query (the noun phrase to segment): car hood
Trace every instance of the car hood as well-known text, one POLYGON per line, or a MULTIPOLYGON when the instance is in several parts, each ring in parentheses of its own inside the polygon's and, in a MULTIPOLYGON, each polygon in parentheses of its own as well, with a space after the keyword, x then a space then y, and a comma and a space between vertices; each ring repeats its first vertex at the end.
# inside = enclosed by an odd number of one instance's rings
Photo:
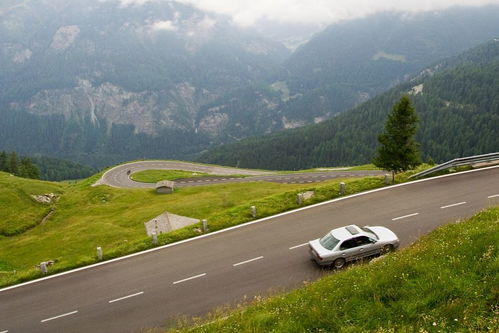
POLYGON ((385 241, 389 242, 398 241, 398 238, 395 233, 394 233, 390 230, 384 227, 378 226, 374 226, 376 227, 367 227, 370 229, 379 237, 379 241, 385 241))

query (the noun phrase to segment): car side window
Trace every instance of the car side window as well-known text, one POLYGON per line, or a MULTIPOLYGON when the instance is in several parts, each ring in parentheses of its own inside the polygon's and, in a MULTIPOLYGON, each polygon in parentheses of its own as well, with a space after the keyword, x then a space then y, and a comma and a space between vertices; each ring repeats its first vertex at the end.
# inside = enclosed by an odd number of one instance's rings
POLYGON ((343 242, 340 247, 340 250, 344 250, 357 247, 359 246, 363 246, 372 243, 369 237, 363 236, 359 236, 343 242))
POLYGON ((361 236, 356 238, 356 246, 361 246, 371 244, 371 241, 369 237, 363 236, 361 236))
POLYGON ((352 248, 356 246, 355 239, 351 239, 343 242, 340 246, 340 250, 346 250, 352 248))

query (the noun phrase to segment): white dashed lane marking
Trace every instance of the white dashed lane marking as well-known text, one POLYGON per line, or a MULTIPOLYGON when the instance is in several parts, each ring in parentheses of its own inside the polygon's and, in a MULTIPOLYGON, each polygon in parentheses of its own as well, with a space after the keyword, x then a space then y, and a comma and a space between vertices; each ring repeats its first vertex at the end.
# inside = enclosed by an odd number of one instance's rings
POLYGON ((488 196, 489 199, 499 197, 499 194, 494 194, 496 195, 492 195, 488 196))
POLYGON ((177 281, 173 282, 173 285, 177 284, 191 280, 206 276, 207 274, 208 273, 204 273, 194 276, 190 277, 177 281))
POLYGON ((77 309, 76 311, 74 311, 63 314, 49 318, 41 320, 41 323, 44 323, 53 320, 68 316, 78 313, 77 309))
POLYGON ((308 245, 308 243, 304 243, 302 244, 290 247, 289 250, 291 250, 302 247, 308 245))
POLYGON ((233 264, 234 267, 245 264, 255 261, 265 258, 263 256, 259 256, 261 257, 258 257, 244 261, 237 263, 233 264))
POLYGON ((415 213, 407 215, 394 218, 391 220, 394 221, 399 220, 412 217, 419 215, 419 213, 415 213))
POLYGON ((458 206, 466 204, 468 202, 458 202, 460 203, 457 203, 446 205, 439 208, 444 209, 458 206))
POLYGON ((144 292, 143 291, 133 294, 122 297, 117 299, 111 300, 110 299, 109 303, 113 303, 116 302, 130 298, 144 294, 144 292))

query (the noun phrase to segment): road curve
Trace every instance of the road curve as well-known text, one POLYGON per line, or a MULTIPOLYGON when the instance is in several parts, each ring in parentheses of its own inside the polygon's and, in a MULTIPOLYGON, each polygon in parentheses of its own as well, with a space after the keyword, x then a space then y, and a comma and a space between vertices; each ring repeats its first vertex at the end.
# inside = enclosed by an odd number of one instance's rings
POLYGON ((162 170, 181 170, 206 173, 213 175, 218 175, 223 177, 212 177, 187 179, 176 181, 176 186, 182 187, 191 186, 197 186, 221 183, 234 183, 264 181, 284 183, 312 183, 334 178, 377 176, 386 173, 382 171, 353 171, 345 170, 313 172, 290 174, 278 174, 274 172, 255 170, 234 168, 175 161, 158 161, 141 161, 124 164, 115 167, 105 172, 103 175, 94 185, 106 185, 119 188, 154 188, 156 184, 136 182, 130 179, 129 175, 139 171, 155 169, 162 170), (243 175, 248 177, 240 178, 228 177, 231 175, 243 175))
POLYGON ((292 289, 332 271, 317 268, 308 258, 306 242, 324 234, 330 229, 351 223, 386 226, 398 234, 403 248, 440 225, 467 217, 488 206, 499 204, 499 166, 393 186, 335 200, 275 216, 132 256, 12 288, 0 289, 0 332, 14 333, 19 332, 139 332, 146 327, 169 326, 177 317, 202 315, 218 306, 233 304, 262 293, 292 289))

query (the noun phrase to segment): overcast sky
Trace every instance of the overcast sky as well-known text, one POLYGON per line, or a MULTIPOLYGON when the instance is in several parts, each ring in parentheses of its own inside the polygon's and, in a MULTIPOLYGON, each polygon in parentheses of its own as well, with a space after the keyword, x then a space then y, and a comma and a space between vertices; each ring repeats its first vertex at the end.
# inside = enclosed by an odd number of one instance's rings
MULTIPOLYGON (((320 24, 321 25, 335 22, 341 20, 360 17, 373 13, 386 10, 408 11, 412 12, 436 10, 443 9, 454 6, 477 6, 489 4, 499 4, 499 0, 177 0, 177 1, 191 4, 201 9, 224 14, 231 16, 236 24, 247 26, 252 25, 261 19, 286 23, 320 24)), ((146 2, 152 0, 120 0, 125 4, 146 2)))

